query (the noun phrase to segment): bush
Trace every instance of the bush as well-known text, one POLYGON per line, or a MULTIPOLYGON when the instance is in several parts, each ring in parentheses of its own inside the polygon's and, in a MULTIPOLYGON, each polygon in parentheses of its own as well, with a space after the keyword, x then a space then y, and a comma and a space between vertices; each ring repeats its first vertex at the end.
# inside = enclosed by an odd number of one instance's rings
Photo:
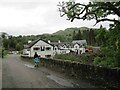
POLYGON ((101 62, 102 58, 101 58, 97 56, 97 57, 94 58, 93 64, 97 65, 98 64, 101 62))
POLYGON ((65 60, 76 61, 80 62, 81 61, 78 55, 72 54, 56 54, 54 57, 54 58, 59 59, 65 60))
POLYGON ((7 55, 7 51, 3 48, 0 48, 0 57, 2 58, 3 56, 3 58, 7 55))
POLYGON ((112 50, 111 50, 108 48, 104 48, 102 51, 102 57, 97 56, 96 58, 95 56, 93 63, 94 65, 98 65, 106 67, 117 67, 117 63, 115 55, 116 55, 116 52, 112 50))
POLYGON ((0 59, 2 56, 2 48, 0 48, 0 59))
POLYGON ((98 64, 98 65, 110 67, 115 67, 116 65, 115 58, 113 57, 108 57, 104 59, 99 63, 98 64))
POLYGON ((66 60, 79 62, 83 63, 87 63, 91 64, 93 60, 94 56, 90 54, 83 54, 79 55, 75 54, 58 54, 54 56, 55 59, 59 59, 66 60))

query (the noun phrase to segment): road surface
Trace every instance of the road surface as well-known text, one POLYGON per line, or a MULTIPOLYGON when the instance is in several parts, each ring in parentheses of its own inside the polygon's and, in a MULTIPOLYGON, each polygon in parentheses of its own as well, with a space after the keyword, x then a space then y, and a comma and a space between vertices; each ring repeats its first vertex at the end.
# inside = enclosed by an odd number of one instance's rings
POLYGON ((2 58, 0 58, 0 90, 1 90, 2 86, 2 58))
POLYGON ((67 88, 82 87, 86 86, 87 87, 92 87, 88 85, 85 85, 85 83, 81 83, 81 86, 76 82, 62 74, 57 72, 55 72, 51 70, 41 66, 38 68, 34 68, 34 65, 32 63, 21 60, 19 55, 17 55, 11 54, 13 55, 8 55, 4 60, 3 58, 2 67, 2 88, 67 88))

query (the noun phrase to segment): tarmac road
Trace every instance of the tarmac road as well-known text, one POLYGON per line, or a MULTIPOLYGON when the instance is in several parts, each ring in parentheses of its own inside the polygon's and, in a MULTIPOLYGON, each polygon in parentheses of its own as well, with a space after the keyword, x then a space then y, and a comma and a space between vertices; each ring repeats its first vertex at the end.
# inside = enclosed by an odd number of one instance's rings
POLYGON ((2 58, 0 58, 0 90, 1 90, 2 86, 2 58))
POLYGON ((81 86, 79 86, 76 82, 69 78, 67 78, 62 74, 57 72, 51 71, 51 70, 41 66, 38 68, 34 68, 34 65, 32 63, 23 61, 23 59, 22 61, 19 55, 10 54, 12 55, 8 55, 4 60, 3 58, 2 67, 2 88, 68 88, 81 87, 83 86, 92 87, 88 85, 85 85, 85 83, 81 83, 81 86))

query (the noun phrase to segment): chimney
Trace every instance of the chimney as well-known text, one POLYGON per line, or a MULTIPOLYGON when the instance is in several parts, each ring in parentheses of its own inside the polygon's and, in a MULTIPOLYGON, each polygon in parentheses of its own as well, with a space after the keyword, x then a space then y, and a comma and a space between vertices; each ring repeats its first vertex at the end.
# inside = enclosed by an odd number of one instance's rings
POLYGON ((118 19, 120 22, 120 17, 118 15, 118 19))
POLYGON ((48 43, 50 43, 50 40, 48 40, 48 43))
POLYGON ((28 40, 28 44, 32 42, 31 40, 28 40))
POLYGON ((58 40, 58 43, 60 43, 60 40, 58 40))

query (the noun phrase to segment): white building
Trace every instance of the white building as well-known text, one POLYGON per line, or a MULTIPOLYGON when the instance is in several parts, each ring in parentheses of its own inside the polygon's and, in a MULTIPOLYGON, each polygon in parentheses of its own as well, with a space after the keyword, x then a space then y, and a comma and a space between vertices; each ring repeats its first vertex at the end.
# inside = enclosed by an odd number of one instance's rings
POLYGON ((24 50, 23 48, 23 54, 24 56, 33 57, 35 52, 37 52, 39 56, 40 55, 42 57, 52 57, 54 54, 53 46, 47 42, 39 39, 38 40, 31 42, 29 45, 25 46, 24 50))
POLYGON ((66 54, 71 52, 71 51, 77 54, 80 54, 85 53, 85 49, 84 46, 87 45, 86 40, 76 40, 72 42, 66 43, 68 42, 59 42, 61 41, 55 42, 51 42, 50 40, 46 41, 38 39, 39 40, 34 41, 30 43, 29 44, 28 46, 27 44, 23 50, 23 54, 24 56, 33 57, 35 52, 37 52, 39 56, 40 55, 42 57, 52 57, 56 54, 66 54))
POLYGON ((61 42, 60 41, 56 42, 51 42, 50 45, 51 43, 54 47, 54 50, 55 54, 66 54, 70 52, 70 49, 68 48, 66 43, 65 42, 61 42))
POLYGON ((78 54, 86 53, 85 52, 85 47, 87 44, 86 40, 73 40, 72 42, 73 46, 72 50, 76 52, 78 54))

